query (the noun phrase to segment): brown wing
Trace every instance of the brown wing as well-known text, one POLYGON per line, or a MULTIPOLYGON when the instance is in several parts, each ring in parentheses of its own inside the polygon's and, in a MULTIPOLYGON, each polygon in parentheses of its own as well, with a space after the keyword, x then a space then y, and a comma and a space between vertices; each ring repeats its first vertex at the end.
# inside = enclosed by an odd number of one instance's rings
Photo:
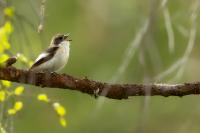
POLYGON ((32 65, 30 69, 32 69, 36 67, 49 60, 54 56, 59 47, 51 47, 49 48, 44 52, 47 53, 47 56, 43 57, 37 61, 32 65))

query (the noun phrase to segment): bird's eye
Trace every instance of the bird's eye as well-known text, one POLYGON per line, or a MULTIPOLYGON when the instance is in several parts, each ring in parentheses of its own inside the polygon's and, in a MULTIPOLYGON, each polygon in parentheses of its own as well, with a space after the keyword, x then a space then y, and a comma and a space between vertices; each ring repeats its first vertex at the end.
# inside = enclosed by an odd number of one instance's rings
POLYGON ((63 40, 63 37, 59 37, 59 40, 63 40))
POLYGON ((53 43, 56 45, 60 44, 63 40, 63 36, 59 36, 55 38, 53 43))

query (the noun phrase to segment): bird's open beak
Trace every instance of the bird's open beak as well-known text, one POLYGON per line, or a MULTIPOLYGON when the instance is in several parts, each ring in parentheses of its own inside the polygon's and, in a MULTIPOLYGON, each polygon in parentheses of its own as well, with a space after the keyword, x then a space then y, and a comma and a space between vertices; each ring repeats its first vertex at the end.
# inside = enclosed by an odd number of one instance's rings
POLYGON ((72 41, 73 40, 69 39, 69 34, 65 34, 67 35, 64 35, 64 39, 68 41, 72 41))

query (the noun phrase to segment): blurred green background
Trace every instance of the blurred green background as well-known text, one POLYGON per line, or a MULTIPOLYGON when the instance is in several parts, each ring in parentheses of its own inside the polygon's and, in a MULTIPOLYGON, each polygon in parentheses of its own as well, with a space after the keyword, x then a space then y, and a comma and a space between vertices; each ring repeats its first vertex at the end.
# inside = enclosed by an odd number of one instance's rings
MULTIPOLYGON (((149 29, 135 53, 124 73, 118 77, 116 83, 143 83, 156 82, 155 77, 167 69, 183 56, 186 49, 187 49, 191 26, 192 24, 190 19, 198 0, 182 1, 184 0, 168 1, 167 6, 170 13, 175 39, 175 45, 174 52, 170 52, 168 45, 168 39, 165 27, 165 22, 161 0, 150 0, 146 1, 128 0, 46 0, 44 27, 42 34, 37 32, 37 28, 40 21, 39 13, 41 1, 37 0, 7 0, 11 5, 15 7, 16 16, 13 20, 14 28, 14 32, 11 38, 12 49, 10 50, 13 54, 22 53, 33 61, 41 51, 47 48, 50 42, 52 36, 58 33, 70 33, 72 41, 70 57, 68 64, 62 72, 73 75, 77 77, 82 77, 86 76, 91 79, 108 82, 116 75, 119 67, 126 58, 126 51, 144 24, 147 19, 151 19, 151 23, 149 29)), ((14 118, 14 129, 15 133, 63 133, 67 132, 74 133, 142 133, 198 133, 200 130, 199 126, 200 116, 199 96, 172 97, 164 98, 159 96, 151 97, 133 97, 126 100, 96 99, 88 95, 73 91, 46 88, 42 88, 26 85, 26 93, 23 99, 25 103, 25 108, 14 118), (60 101, 67 109, 67 118, 68 124, 67 128, 62 128, 59 124, 56 116, 50 107, 36 100, 35 95, 40 92, 45 92, 54 100, 60 101)), ((197 32, 194 47, 186 63, 182 64, 178 69, 160 81, 167 83, 179 83, 184 82, 199 81, 200 66, 199 23, 199 17, 197 16, 195 28, 197 32), (178 79, 173 80, 177 73, 176 72, 184 67, 182 75, 178 79)), ((17 67, 26 67, 18 65, 17 67)))

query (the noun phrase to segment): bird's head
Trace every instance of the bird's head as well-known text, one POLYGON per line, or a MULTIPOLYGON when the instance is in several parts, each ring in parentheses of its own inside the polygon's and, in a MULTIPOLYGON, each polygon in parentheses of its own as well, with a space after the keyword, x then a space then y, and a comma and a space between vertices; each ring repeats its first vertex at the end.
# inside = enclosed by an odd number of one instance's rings
POLYGON ((73 40, 69 39, 69 34, 58 34, 56 35, 52 38, 51 45, 52 46, 68 45, 71 43, 69 42, 73 40))

